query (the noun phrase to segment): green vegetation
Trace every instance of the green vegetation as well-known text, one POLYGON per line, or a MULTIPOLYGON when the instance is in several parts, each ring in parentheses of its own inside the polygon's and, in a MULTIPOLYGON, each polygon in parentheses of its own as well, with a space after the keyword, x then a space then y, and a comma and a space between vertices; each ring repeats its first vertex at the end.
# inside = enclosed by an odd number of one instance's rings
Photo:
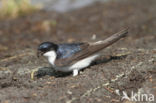
POLYGON ((40 8, 39 6, 35 6, 31 5, 30 0, 1 0, 1 4, 2 4, 0 8, 0 17, 1 19, 8 18, 13 18, 24 15, 30 13, 31 13, 39 9, 40 8))

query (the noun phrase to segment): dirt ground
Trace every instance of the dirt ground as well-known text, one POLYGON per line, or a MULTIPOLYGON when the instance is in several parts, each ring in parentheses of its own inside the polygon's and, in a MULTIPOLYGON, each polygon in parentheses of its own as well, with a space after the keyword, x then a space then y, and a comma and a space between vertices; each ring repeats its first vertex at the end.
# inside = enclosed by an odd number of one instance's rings
MULTIPOLYGON (((146 94, 152 94, 156 97, 156 12, 156 0, 126 0, 114 1, 116 0, 103 3, 98 3, 79 9, 65 13, 59 13, 52 11, 44 11, 44 10, 12 20, 1 20, 0 23, 0 103, 135 103, 135 101, 130 101, 122 98, 125 92, 130 97, 132 92, 146 94), (73 77, 70 72, 67 74, 55 72, 50 66, 45 58, 38 59, 36 56, 36 49, 39 44, 44 41, 52 41, 57 43, 70 42, 78 42, 82 41, 93 42, 102 39, 104 39, 112 34, 118 32, 125 27, 130 27, 128 36, 102 51, 102 56, 89 67, 80 72, 79 76, 73 77), (31 77, 31 72, 36 70, 33 80, 31 77), (93 35, 97 36, 93 40, 93 35)), ((149 103, 148 101, 144 100, 144 103, 149 103)))

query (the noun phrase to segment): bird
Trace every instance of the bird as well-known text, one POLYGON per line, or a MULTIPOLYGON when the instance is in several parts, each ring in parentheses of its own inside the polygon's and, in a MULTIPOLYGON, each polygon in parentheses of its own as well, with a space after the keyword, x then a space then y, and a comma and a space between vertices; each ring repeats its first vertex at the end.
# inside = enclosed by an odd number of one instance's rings
POLYGON ((126 37, 128 33, 128 28, 126 28, 118 32, 104 40, 102 40, 95 42, 91 43, 87 42, 69 43, 65 43, 57 44, 52 42, 46 41, 48 42, 44 42, 40 44, 39 45, 37 51, 38 51, 37 54, 38 57, 43 56, 47 58, 49 62, 56 71, 67 72, 72 72, 73 76, 77 76, 78 75, 80 70, 85 68, 89 66, 96 58, 100 56, 100 51, 114 43, 122 38, 126 37))

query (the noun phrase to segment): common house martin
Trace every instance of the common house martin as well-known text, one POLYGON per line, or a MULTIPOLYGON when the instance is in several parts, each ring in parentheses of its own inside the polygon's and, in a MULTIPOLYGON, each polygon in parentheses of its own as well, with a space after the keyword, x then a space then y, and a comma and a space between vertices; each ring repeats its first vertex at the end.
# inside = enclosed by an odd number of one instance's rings
POLYGON ((49 62, 56 71, 67 72, 73 72, 73 76, 77 76, 79 71, 80 70, 84 68, 89 66, 92 62, 93 61, 100 55, 100 51, 112 44, 119 40, 127 35, 128 31, 128 28, 125 29, 111 36, 104 40, 95 42, 93 43, 81 42, 83 43, 71 43, 57 44, 50 42, 45 42, 41 43, 38 47, 38 51, 37 55, 39 56, 43 55, 43 56, 47 57, 47 58, 49 62))

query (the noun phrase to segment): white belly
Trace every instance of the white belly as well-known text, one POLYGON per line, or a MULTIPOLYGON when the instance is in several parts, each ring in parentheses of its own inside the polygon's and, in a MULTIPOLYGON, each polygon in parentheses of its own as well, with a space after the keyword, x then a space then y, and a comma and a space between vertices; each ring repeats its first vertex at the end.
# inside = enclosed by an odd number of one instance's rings
POLYGON ((79 70, 84 68, 90 65, 92 61, 96 59, 99 55, 97 54, 92 56, 91 56, 87 58, 81 60, 70 66, 64 67, 55 67, 55 70, 65 72, 69 72, 74 70, 75 69, 79 70))

